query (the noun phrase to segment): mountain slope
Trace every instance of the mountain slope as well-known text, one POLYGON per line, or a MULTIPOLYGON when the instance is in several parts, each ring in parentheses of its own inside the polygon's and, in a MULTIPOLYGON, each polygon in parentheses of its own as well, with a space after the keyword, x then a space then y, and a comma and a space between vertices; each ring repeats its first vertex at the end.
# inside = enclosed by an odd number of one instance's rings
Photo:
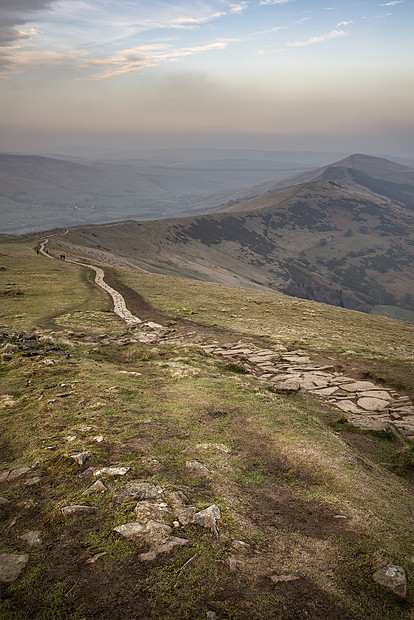
POLYGON ((262 288, 368 312, 378 305, 414 310, 412 283, 414 279, 414 220, 411 210, 386 198, 346 189, 331 181, 320 180, 252 199, 215 214, 150 222, 131 222, 69 230, 67 234, 54 236, 51 242, 59 249, 106 263, 132 265, 152 271, 229 284, 262 288))

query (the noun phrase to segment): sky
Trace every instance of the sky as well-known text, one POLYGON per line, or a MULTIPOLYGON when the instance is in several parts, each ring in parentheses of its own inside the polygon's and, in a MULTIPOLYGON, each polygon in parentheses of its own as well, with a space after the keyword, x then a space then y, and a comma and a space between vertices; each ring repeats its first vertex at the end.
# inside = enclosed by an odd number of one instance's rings
POLYGON ((414 157, 414 0, 232 0, 0 0, 0 151, 84 155, 152 147, 203 147, 356 152, 414 157))

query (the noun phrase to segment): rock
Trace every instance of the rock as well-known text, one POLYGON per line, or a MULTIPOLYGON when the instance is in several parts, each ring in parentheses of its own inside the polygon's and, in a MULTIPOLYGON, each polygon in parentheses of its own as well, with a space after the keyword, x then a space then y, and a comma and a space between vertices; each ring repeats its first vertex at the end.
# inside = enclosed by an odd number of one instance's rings
POLYGON ((357 405, 353 402, 349 400, 341 400, 343 401, 339 401, 335 402, 335 406, 342 410, 342 411, 347 412, 358 414, 364 413, 363 412, 363 411, 357 407, 357 405))
POLYGON ((175 491, 170 494, 169 499, 175 508, 181 508, 185 507, 188 503, 188 501, 189 501, 187 497, 182 491, 178 490, 179 491, 175 491))
POLYGON ((362 398, 362 397, 377 398, 382 400, 386 400, 390 401, 393 400, 392 396, 387 392, 383 390, 369 390, 371 391, 367 391, 359 393, 358 396, 362 398))
POLYGON ((21 539, 28 543, 30 547, 31 546, 42 543, 40 536, 40 531, 34 530, 35 531, 30 531, 23 535, 19 537, 21 539))
POLYGON ((233 573, 238 573, 240 568, 241 567, 246 563, 233 557, 229 558, 229 562, 230 572, 233 573))
POLYGON ((172 531, 171 527, 162 523, 151 520, 144 524, 137 521, 128 523, 115 527, 114 531, 127 538, 132 539, 140 537, 144 537, 152 542, 163 543, 167 540, 172 531))
POLYGON ((177 514, 177 518, 180 524, 185 526, 186 525, 191 521, 193 516, 197 509, 192 506, 188 506, 190 507, 187 507, 179 513, 177 514))
POLYGON ((148 483, 130 483, 116 490, 112 498, 112 504, 120 504, 126 501, 139 501, 152 499, 156 499, 163 493, 163 489, 159 486, 148 483))
POLYGON ((341 385, 341 389, 342 389, 349 392, 357 392, 370 390, 375 389, 376 386, 372 383, 368 381, 354 381, 356 382, 348 383, 349 384, 342 383, 341 385))
POLYGON ((206 620, 217 620, 218 616, 217 615, 214 611, 207 611, 206 614, 206 620))
POLYGON ((105 468, 98 469, 94 471, 94 475, 97 476, 101 475, 116 476, 122 476, 126 474, 130 469, 129 467, 103 467, 105 468))
POLYGON ((84 491, 83 491, 82 495, 88 495, 101 494, 107 492, 108 490, 107 488, 99 478, 95 483, 92 484, 89 488, 84 491))
POLYGON ((0 482, 2 482, 6 481, 10 473, 10 470, 7 470, 0 473, 0 482))
POLYGON ((152 561, 156 559, 160 556, 169 554, 177 548, 188 545, 190 540, 173 537, 170 537, 168 541, 155 549, 146 553, 141 553, 139 556, 140 560, 145 562, 148 561, 152 561))
POLYGON ((11 481, 14 480, 30 471, 30 467, 23 467, 10 471, 7 477, 7 481, 11 481))
POLYGON ((147 531, 146 525, 139 522, 131 522, 115 527, 114 531, 123 536, 127 538, 134 538, 145 535, 147 531))
POLYGON ((269 390, 275 393, 285 394, 298 393, 301 388, 301 384, 297 381, 288 379, 285 381, 280 381, 274 382, 269 390))
POLYGON ((93 467, 90 467, 86 469, 78 474, 78 478, 83 479, 89 477, 93 475, 95 470, 93 467))
POLYGON ((134 510, 135 515, 141 522, 145 523, 151 520, 159 521, 163 520, 171 514, 171 512, 168 506, 165 502, 158 503, 154 503, 147 500, 143 500, 138 502, 134 510))
POLYGON ((0 582, 7 583, 11 583, 15 581, 19 576, 25 567, 29 559, 29 555, 21 555, 2 553, 0 556, 0 582))
POLYGON ((319 389, 321 388, 315 388, 312 392, 317 395, 326 396, 330 396, 334 394, 338 389, 338 387, 334 386, 336 387, 330 387, 319 389))
POLYGON ((384 567, 376 571, 373 576, 373 580, 377 583, 383 586, 391 589, 394 593, 405 599, 407 582, 405 571, 401 566, 388 564, 384 567))
POLYGON ((82 505, 72 505, 70 506, 66 506, 61 509, 63 516, 68 517, 74 515, 81 516, 87 514, 92 514, 98 512, 98 507, 94 506, 82 505))
POLYGON ((35 476, 37 477, 33 477, 27 480, 25 483, 26 486, 32 486, 37 484, 41 481, 41 477, 35 476))
POLYGON ((104 437, 101 435, 100 435, 93 437, 92 440, 98 443, 100 443, 104 441, 104 437))
POLYGON ((297 580, 299 579, 297 576, 289 574, 285 574, 287 575, 274 575, 270 576, 270 578, 273 583, 277 583, 286 582, 297 580))
POLYGON ((9 500, 3 497, 0 497, 0 505, 4 505, 10 503, 9 500))
POLYGON ((388 401, 377 398, 367 397, 363 397, 358 399, 357 404, 360 407, 368 411, 381 411, 389 405, 388 401))
POLYGON ((107 552, 102 552, 98 553, 93 556, 85 561, 85 563, 86 565, 95 564, 100 558, 105 556, 106 554, 107 556, 107 552))
POLYGON ((218 530, 216 524, 217 520, 221 518, 221 514, 219 509, 217 505, 212 505, 207 508, 193 515, 192 522, 206 528, 210 529, 214 536, 218 538, 218 530))
POLYGON ((85 451, 83 452, 70 455, 70 458, 74 459, 78 464, 82 466, 86 461, 89 457, 91 457, 93 453, 90 451, 85 451))
POLYGON ((201 463, 197 461, 186 461, 186 468, 194 471, 202 475, 209 475, 209 470, 201 463))

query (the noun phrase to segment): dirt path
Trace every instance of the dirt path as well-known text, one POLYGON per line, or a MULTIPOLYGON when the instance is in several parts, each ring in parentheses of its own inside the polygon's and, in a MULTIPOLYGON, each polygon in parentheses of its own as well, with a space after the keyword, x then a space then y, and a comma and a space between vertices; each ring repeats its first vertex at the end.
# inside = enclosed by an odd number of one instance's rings
MULTIPOLYGON (((304 350, 290 351, 281 346, 270 349, 263 349, 240 341, 235 343, 203 345, 203 337, 196 325, 192 326, 196 331, 175 333, 158 323, 143 320, 134 315, 127 307, 123 294, 105 282, 105 275, 102 269, 93 265, 73 260, 67 258, 69 262, 90 268, 95 271, 95 283, 111 295, 114 305, 114 311, 128 326, 137 328, 133 336, 137 340, 144 343, 152 343, 199 344, 205 352, 240 365, 247 373, 255 375, 273 386, 273 390, 283 393, 306 391, 329 402, 340 410, 349 423, 365 430, 386 431, 390 424, 411 441, 414 441, 414 406, 409 397, 399 395, 396 391, 379 386, 369 381, 359 381, 335 371, 332 366, 322 366, 315 363, 304 350)), ((48 238, 40 245, 40 254, 52 258, 44 248, 48 238)))

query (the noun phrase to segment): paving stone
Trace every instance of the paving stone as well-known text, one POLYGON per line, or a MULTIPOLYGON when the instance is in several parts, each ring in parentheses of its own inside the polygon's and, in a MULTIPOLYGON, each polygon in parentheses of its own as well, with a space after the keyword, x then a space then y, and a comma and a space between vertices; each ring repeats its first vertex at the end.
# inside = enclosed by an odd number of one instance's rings
POLYGON ((359 409, 355 403, 349 400, 343 400, 335 402, 336 407, 340 409, 345 412, 358 413, 363 413, 363 410, 359 409))
POLYGON ((315 390, 311 390, 311 392, 317 395, 326 396, 330 396, 337 392, 338 388, 339 387, 333 386, 335 387, 317 388, 313 389, 315 390))
POLYGON ((372 383, 367 381, 356 381, 346 384, 346 383, 341 385, 341 389, 342 389, 348 392, 358 392, 367 391, 373 389, 375 389, 376 386, 372 383))
POLYGON ((369 411, 380 411, 384 409, 389 405, 389 401, 379 399, 379 398, 362 397, 357 400, 357 405, 363 409, 369 411))
POLYGON ((29 560, 29 555, 20 555, 14 554, 2 553, 0 556, 0 582, 7 583, 11 583, 15 581, 20 575, 24 569, 26 565, 29 560))
POLYGON ((366 391, 358 393, 358 397, 378 398, 378 399, 391 401, 392 400, 393 400, 392 396, 386 391, 379 389, 378 390, 374 390, 366 391))

